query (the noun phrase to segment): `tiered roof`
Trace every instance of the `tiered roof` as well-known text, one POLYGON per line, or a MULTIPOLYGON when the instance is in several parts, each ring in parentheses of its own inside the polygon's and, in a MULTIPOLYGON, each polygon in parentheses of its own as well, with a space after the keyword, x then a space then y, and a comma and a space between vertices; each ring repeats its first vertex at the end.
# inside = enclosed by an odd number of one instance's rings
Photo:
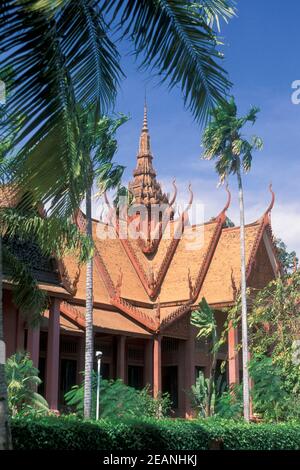
MULTIPOLYGON (((226 205, 217 217, 202 225, 194 226, 188 225, 188 210, 192 202, 192 192, 188 207, 177 220, 170 219, 166 226, 159 223, 160 236, 155 240, 142 240, 124 239, 118 235, 118 223, 114 228, 116 238, 98 238, 97 233, 98 224, 105 226, 104 222, 93 220, 93 235, 95 244, 94 265, 94 325, 104 331, 121 331, 133 334, 148 335, 158 331, 167 334, 171 327, 177 329, 180 335, 181 322, 192 309, 196 307, 203 296, 216 308, 232 305, 240 286, 240 227, 227 228, 226 215, 230 202, 230 193, 226 205), (199 232, 202 243, 194 244, 192 250, 190 244, 199 232), (169 232, 174 235, 167 239, 163 234, 169 232), (180 237, 173 236, 180 231, 180 237)), ((143 125, 137 162, 133 180, 129 186, 137 203, 150 207, 150 203, 167 203, 171 215, 175 214, 172 208, 175 197, 170 202, 156 179, 156 175, 152 163, 152 157, 147 119, 147 109, 145 108, 143 125)), ((67 322, 71 322, 80 330, 84 329, 85 281, 86 270, 84 265, 79 267, 74 257, 69 255, 58 263, 62 288, 57 295, 66 298, 61 307, 61 313, 67 322)), ((247 275, 248 282, 258 264, 268 262, 272 267, 271 276, 275 276, 279 267, 273 242, 270 215, 274 202, 274 196, 272 192, 272 202, 261 218, 245 227, 247 275), (268 255, 271 259, 265 261, 258 259, 257 252, 262 245, 267 246, 268 255)), ((78 210, 76 221, 80 230, 85 231, 85 215, 78 210)), ((57 290, 57 286, 49 287, 50 292, 57 290)))
MULTIPOLYGON (((200 299, 205 296, 211 305, 220 308, 233 304, 240 285, 240 227, 228 228, 226 222, 226 212, 231 204, 229 191, 227 204, 217 217, 203 225, 189 226, 187 213, 193 198, 191 197, 186 211, 176 220, 170 220, 167 226, 159 226, 163 235, 154 241, 150 239, 148 246, 140 239, 124 239, 118 235, 118 223, 115 227, 115 239, 104 239, 97 237, 97 225, 106 223, 93 220, 93 232, 95 244, 94 267, 94 288, 95 316, 99 306, 108 310, 114 320, 114 325, 123 330, 123 320, 114 318, 115 312, 132 321, 133 329, 138 325, 148 332, 166 331, 199 304, 200 299), (167 239, 163 233, 177 233, 180 229, 181 237, 167 239), (192 250, 190 244, 199 232, 201 243, 195 244, 192 250)), ((138 204, 163 203, 165 199, 153 168, 146 109, 140 141, 140 148, 137 158, 137 167, 134 173, 134 180, 129 186, 138 204)), ((272 202, 262 217, 257 221, 245 226, 247 275, 248 281, 255 263, 263 262, 257 259, 258 248, 263 243, 268 245, 268 251, 273 253, 273 277, 279 268, 273 243, 270 215, 274 202, 274 195, 272 191, 272 202)), ((84 267, 77 281, 77 291, 72 301, 84 300, 85 286, 84 267)), ((80 211, 77 216, 77 223, 81 230, 85 231, 85 215, 80 211)), ((110 317, 105 315, 102 319, 104 326, 110 317)))

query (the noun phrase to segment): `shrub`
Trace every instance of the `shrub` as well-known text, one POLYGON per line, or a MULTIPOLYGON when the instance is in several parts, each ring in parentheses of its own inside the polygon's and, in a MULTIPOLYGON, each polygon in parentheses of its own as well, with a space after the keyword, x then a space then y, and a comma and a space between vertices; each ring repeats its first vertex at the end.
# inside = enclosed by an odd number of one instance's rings
POLYGON ((225 450, 300 450, 300 423, 268 424, 246 424, 242 422, 227 421, 214 419, 189 421, 177 419, 164 419, 160 420, 148 419, 141 420, 137 419, 114 421, 102 419, 98 422, 92 421, 83 421, 75 417, 53 417, 31 418, 18 416, 12 420, 12 427, 13 445, 16 450, 50 449, 57 450, 108 450, 113 451, 120 450, 124 451, 133 450, 163 451, 174 450, 204 450, 209 449, 213 441, 221 441, 225 450))
POLYGON ((39 372, 37 368, 35 368, 29 354, 24 352, 17 352, 17 353, 8 358, 5 365, 5 372, 7 384, 9 409, 12 415, 15 415, 19 413, 27 414, 32 412, 46 414, 49 412, 48 403, 41 395, 36 392, 37 386, 42 382, 38 376, 39 372))
MULTIPOLYGON (((139 391, 123 383, 121 379, 113 380, 107 380, 101 379, 100 394, 100 416, 103 418, 117 419, 136 416, 141 417, 160 417, 166 415, 169 411, 171 402, 167 394, 163 394, 160 398, 154 399, 150 396, 148 388, 139 391)), ((84 384, 73 386, 71 390, 65 394, 65 399, 68 406, 74 409, 77 415, 83 417, 84 384)), ((93 371, 92 384, 92 416, 96 417, 96 398, 97 376, 93 371)))

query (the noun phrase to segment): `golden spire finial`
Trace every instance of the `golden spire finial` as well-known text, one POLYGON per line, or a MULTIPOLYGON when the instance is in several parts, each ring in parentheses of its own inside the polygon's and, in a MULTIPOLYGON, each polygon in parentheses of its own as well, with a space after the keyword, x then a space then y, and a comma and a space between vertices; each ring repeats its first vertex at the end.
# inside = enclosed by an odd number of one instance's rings
POLYGON ((142 131, 148 131, 148 127, 147 112, 147 106, 146 95, 146 91, 145 89, 144 106, 144 111, 143 126, 142 131))
POLYGON ((145 94, 144 110, 143 125, 141 134, 140 138, 139 149, 139 155, 147 155, 151 156, 150 137, 148 128, 147 109, 146 95, 145 94))

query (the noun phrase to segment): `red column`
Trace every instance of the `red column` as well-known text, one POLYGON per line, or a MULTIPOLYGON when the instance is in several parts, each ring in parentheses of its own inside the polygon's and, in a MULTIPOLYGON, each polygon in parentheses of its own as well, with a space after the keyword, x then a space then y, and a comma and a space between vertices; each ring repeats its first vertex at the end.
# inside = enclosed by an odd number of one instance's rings
POLYGON ((153 353, 153 342, 152 338, 150 339, 145 340, 145 347, 144 368, 144 382, 145 386, 149 385, 151 390, 152 389, 153 369, 152 359, 153 353))
POLYGON ((161 372, 161 342, 162 338, 159 335, 154 337, 153 354, 153 394, 154 398, 158 397, 160 395, 162 387, 161 372))
POLYGON ((231 321, 229 325, 228 338, 228 359, 229 381, 229 386, 235 385, 239 383, 239 363, 237 347, 238 345, 238 329, 233 327, 232 323, 231 321))
POLYGON ((60 329, 60 303, 59 299, 52 299, 51 306, 49 310, 49 317, 48 336, 46 366, 46 399, 48 402, 50 409, 54 410, 58 410, 58 396, 59 374, 59 351, 60 329))
POLYGON ((25 322, 23 317, 22 316, 20 311, 18 311, 17 314, 17 323, 16 342, 16 350, 19 351, 23 351, 24 349, 24 326, 25 322))
POLYGON ((33 327, 28 327, 27 346, 27 350, 30 354, 30 357, 35 367, 38 368, 39 364, 39 360, 40 338, 40 327, 38 324, 36 327, 32 328, 33 327))
POLYGON ((126 375, 125 370, 126 359, 125 355, 126 336, 122 335, 118 337, 117 354, 117 377, 125 382, 126 375))

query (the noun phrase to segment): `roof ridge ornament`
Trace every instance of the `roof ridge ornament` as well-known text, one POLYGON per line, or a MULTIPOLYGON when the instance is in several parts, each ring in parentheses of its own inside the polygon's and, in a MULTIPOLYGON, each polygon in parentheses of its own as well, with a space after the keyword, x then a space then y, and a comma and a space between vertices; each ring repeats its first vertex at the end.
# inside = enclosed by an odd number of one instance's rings
POLYGON ((176 182, 176 178, 174 178, 172 182, 173 187, 174 189, 174 193, 172 198, 170 202, 169 200, 169 203, 168 203, 170 207, 174 204, 177 196, 177 189, 176 182))
POLYGON ((190 198, 188 203, 182 214, 182 217, 187 217, 188 213, 188 212, 192 206, 194 195, 192 189, 192 185, 190 181, 188 188, 188 190, 190 194, 190 198))
POLYGON ((225 187, 225 191, 227 192, 227 199, 226 203, 224 207, 215 220, 226 217, 226 213, 229 207, 230 207, 231 201, 231 191, 230 193, 228 182, 225 187))
POLYGON ((270 217, 270 215, 275 203, 275 194, 272 188, 272 183, 270 183, 269 186, 269 190, 271 194, 271 201, 264 215, 266 215, 270 217))

